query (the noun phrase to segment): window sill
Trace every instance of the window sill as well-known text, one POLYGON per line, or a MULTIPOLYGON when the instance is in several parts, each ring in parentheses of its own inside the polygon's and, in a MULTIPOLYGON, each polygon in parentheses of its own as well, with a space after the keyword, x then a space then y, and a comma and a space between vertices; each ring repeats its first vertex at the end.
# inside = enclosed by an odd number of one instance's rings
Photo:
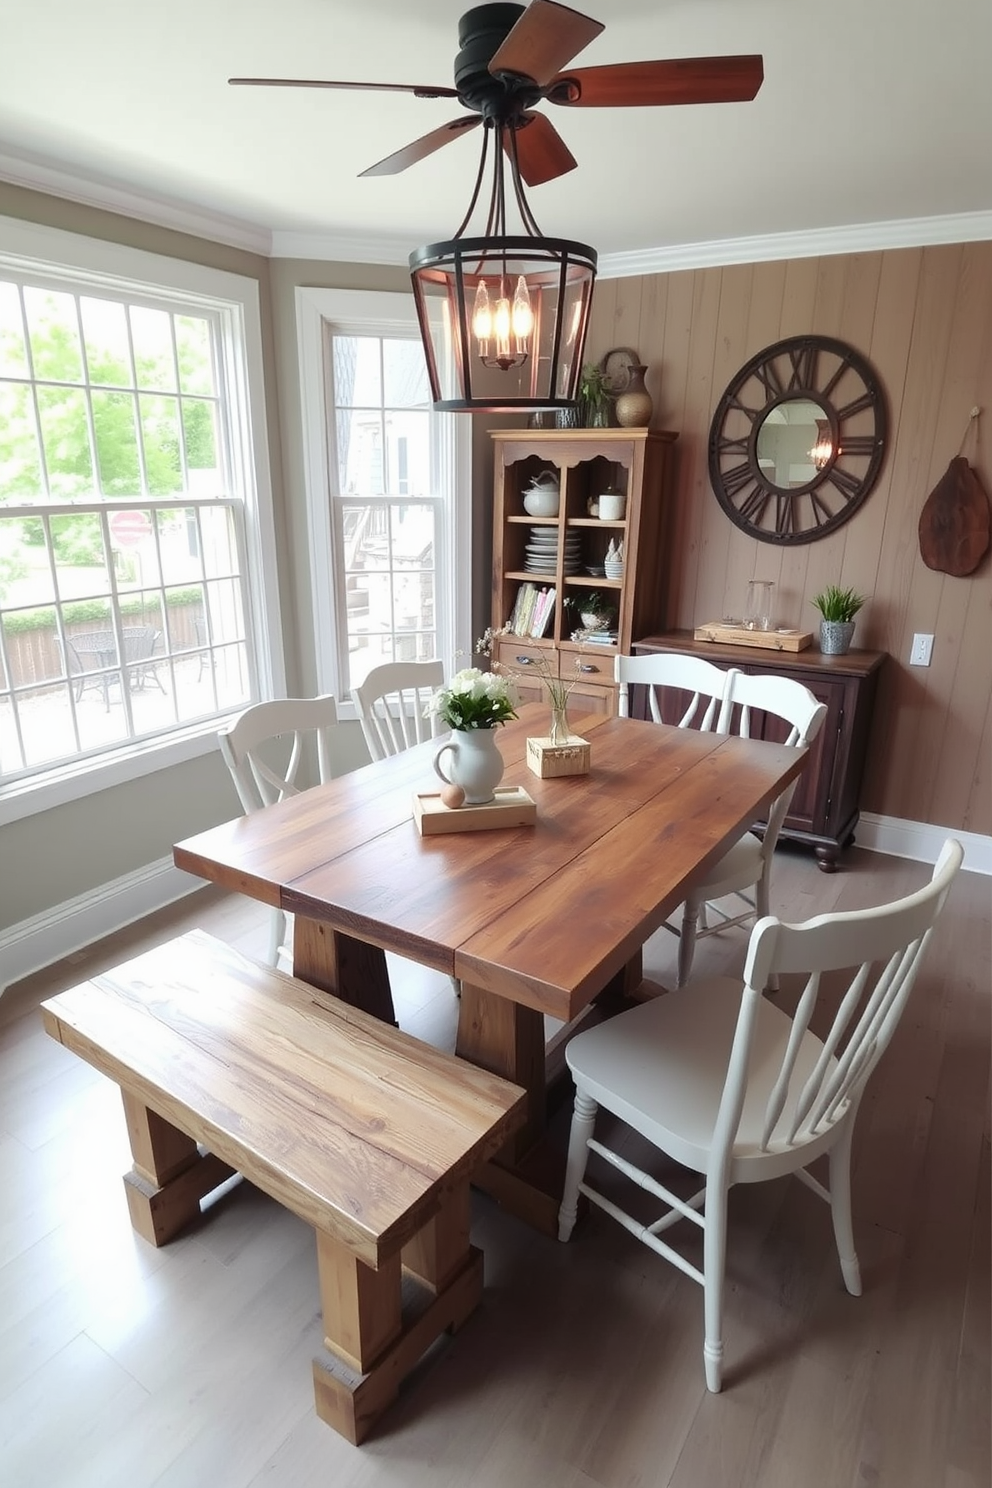
POLYGON ((166 739, 136 741, 112 753, 105 752, 96 758, 70 762, 45 774, 43 778, 33 777, 0 786, 0 826, 49 810, 129 781, 217 751, 217 732, 226 720, 221 716, 170 733, 166 739))

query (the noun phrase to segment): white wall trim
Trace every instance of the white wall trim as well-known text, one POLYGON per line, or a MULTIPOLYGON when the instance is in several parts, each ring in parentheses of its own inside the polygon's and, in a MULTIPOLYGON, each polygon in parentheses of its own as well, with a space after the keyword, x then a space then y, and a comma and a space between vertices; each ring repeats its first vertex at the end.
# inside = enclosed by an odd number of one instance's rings
MULTIPOLYGON (((654 247, 626 252, 600 253, 598 277, 604 279, 731 265, 985 240, 992 239, 992 212, 978 212, 930 218, 919 218, 841 226, 798 232, 654 247)), ((272 235, 272 257, 406 266, 415 243, 393 239, 350 238, 331 234, 284 233, 277 230, 272 235)))
MULTIPOLYGON (((273 258, 407 266, 410 252, 419 245, 406 237, 280 230, 249 222, 96 175, 86 175, 43 157, 0 150, 0 180, 273 258)), ((847 225, 797 232, 664 246, 600 254, 599 277, 605 279, 727 265, 992 239, 992 212, 988 211, 847 225)))
POLYGON ((267 228, 119 183, 106 178, 81 174, 67 167, 28 154, 0 151, 0 179, 17 186, 39 191, 87 206, 118 213, 139 220, 265 256, 272 253, 272 234, 267 228))
POLYGON ((309 259, 323 262, 364 263, 408 268, 410 254, 420 244, 411 237, 379 237, 330 233, 311 233, 274 230, 272 234, 271 257, 279 259, 309 259))
MULTIPOLYGON (((335 695, 339 701, 339 717, 346 720, 356 716, 341 675, 337 647, 339 622, 331 576, 335 573, 335 532, 332 516, 332 452, 328 447, 328 412, 331 402, 324 336, 329 325, 346 334, 409 334, 419 329, 412 294, 389 291, 353 291, 300 285, 295 290, 307 520, 315 633, 314 638, 318 691, 335 695)), ((438 634, 439 647, 457 654, 470 652, 471 515, 466 503, 453 498, 471 489, 471 447, 468 420, 449 414, 453 436, 453 469, 446 471, 453 495, 450 512, 454 589, 451 599, 450 635, 438 634)))
POLYGON ((862 812, 859 819, 856 835, 858 845, 869 850, 935 865, 946 838, 952 837, 960 841, 965 851, 963 869, 992 876, 992 837, 937 825, 894 818, 862 812))
POLYGON ((605 279, 739 264, 867 252, 992 239, 992 211, 931 218, 920 218, 832 227, 823 229, 662 247, 600 256, 598 276, 605 279))
POLYGON ((177 869, 169 856, 53 907, 0 933, 0 996, 7 986, 61 959, 206 885, 203 880, 177 869))
MULTIPOLYGON (((44 269, 81 287, 88 282, 123 294, 159 291, 166 297, 200 303, 219 316, 224 328, 225 381, 231 412, 231 459, 244 490, 245 537, 249 560, 248 625, 259 689, 263 696, 282 696, 285 691, 285 665, 276 558, 275 527, 267 422, 259 279, 15 218, 0 216, 0 268, 10 265, 28 272, 44 269)), ((195 756, 215 746, 217 718, 198 720, 158 738, 139 738, 115 751, 108 750, 13 781, 0 779, 0 825, 195 756)))

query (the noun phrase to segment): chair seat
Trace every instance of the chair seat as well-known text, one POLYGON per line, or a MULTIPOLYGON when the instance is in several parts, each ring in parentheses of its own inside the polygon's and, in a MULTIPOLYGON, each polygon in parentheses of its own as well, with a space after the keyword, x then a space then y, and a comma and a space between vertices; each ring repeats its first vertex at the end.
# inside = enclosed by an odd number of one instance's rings
POLYGON ((720 860, 710 869, 705 878, 692 885, 693 896, 709 899, 717 898, 753 886, 761 876, 763 867, 762 844, 756 836, 750 833, 736 842, 720 860))
MULTIPOLYGON (((709 1172, 714 1130, 741 1008, 742 989, 740 979, 710 978, 647 1002, 573 1038, 566 1047, 566 1058, 576 1080, 593 1099, 639 1131, 683 1166, 705 1175, 709 1172)), ((759 1000, 742 1116, 732 1150, 729 1183, 762 1181, 796 1169, 796 1145, 808 1146, 804 1161, 810 1161, 835 1138, 832 1128, 812 1139, 800 1132, 798 1144, 788 1144, 777 1126, 765 1152, 759 1142, 772 1085, 780 1071, 787 1043, 794 1030, 793 1019, 765 998, 759 1000)), ((823 1049, 820 1039, 806 1030, 802 1037, 791 1088, 798 1091, 812 1072, 823 1049)))

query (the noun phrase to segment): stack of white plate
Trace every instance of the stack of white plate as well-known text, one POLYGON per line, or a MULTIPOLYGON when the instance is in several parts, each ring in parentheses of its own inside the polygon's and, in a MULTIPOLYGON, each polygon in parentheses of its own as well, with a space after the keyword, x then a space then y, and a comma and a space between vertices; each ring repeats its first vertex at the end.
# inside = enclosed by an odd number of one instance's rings
MULTIPOLYGON (((559 547, 559 531, 544 527, 532 527, 530 539, 526 545, 524 569, 528 572, 553 575, 557 567, 559 547)), ((577 534, 567 534, 564 541, 563 558, 563 569, 566 576, 581 572, 581 536, 577 534)))

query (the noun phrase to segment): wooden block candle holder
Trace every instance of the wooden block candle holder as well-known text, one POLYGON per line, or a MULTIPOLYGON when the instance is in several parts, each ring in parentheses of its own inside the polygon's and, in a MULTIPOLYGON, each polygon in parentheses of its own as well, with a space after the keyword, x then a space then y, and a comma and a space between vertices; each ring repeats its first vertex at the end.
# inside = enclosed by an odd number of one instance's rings
POLYGON ((541 779, 580 775, 590 772, 591 748, 589 742, 579 736, 570 735, 562 742, 552 742, 550 737, 529 737, 526 742, 526 761, 530 770, 541 779))

